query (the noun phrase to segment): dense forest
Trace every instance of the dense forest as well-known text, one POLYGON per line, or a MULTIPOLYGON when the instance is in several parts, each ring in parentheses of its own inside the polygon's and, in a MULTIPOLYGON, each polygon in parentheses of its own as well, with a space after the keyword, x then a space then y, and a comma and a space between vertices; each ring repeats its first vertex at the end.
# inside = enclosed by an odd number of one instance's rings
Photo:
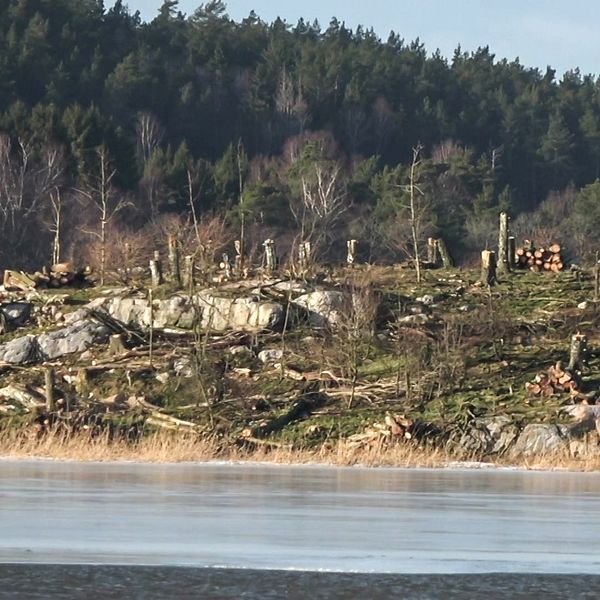
POLYGON ((208 1, 187 17, 178 10, 178 1, 166 0, 152 21, 144 22, 120 1, 107 10, 101 0, 0 0, 0 267, 38 267, 52 258, 94 261, 93 250, 99 239, 114 249, 126 239, 142 255, 166 229, 217 237, 225 248, 243 225, 249 248, 271 235, 289 249, 294 240, 310 239, 321 255, 336 259, 349 236, 360 240, 363 260, 392 260, 412 252, 407 215, 407 186, 411 168, 418 192, 418 236, 443 235, 456 254, 467 261, 469 253, 493 242, 498 210, 509 210, 517 235, 563 241, 578 260, 595 251, 600 227, 600 81, 575 69, 558 80, 550 67, 545 72, 495 57, 488 47, 446 58, 393 31, 385 41, 368 28, 349 29, 335 18, 326 26, 307 21, 266 23, 253 13, 239 23, 230 18, 222 1, 208 1))

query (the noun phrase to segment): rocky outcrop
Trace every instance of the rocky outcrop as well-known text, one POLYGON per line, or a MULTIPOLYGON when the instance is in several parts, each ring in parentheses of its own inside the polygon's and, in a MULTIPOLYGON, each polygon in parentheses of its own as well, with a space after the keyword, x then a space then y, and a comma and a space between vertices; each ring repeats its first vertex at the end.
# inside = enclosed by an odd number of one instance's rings
POLYGON ((90 304, 90 308, 105 310, 111 317, 123 323, 143 328, 148 328, 152 317, 154 328, 174 328, 191 329, 196 321, 201 328, 216 331, 238 330, 247 331, 280 328, 283 324, 285 313, 283 306, 277 303, 261 301, 257 296, 220 296, 210 291, 200 291, 190 299, 186 296, 178 295, 162 300, 154 300, 152 310, 148 298, 119 297, 97 300, 90 304))
POLYGON ((91 319, 80 321, 64 328, 37 336, 37 343, 39 354, 44 360, 52 360, 66 355, 83 352, 94 345, 106 343, 110 332, 106 326, 91 319))
POLYGON ((309 324, 314 327, 319 327, 334 326, 343 321, 345 312, 344 308, 351 302, 350 296, 340 291, 330 290, 318 290, 301 295, 295 299, 294 304, 304 310, 307 314, 309 324))
POLYGON ((461 436, 458 442, 458 447, 460 451, 468 455, 500 455, 507 451, 507 450, 519 435, 517 427, 509 417, 501 415, 495 417, 483 419, 478 419, 473 423, 471 428, 461 436))
POLYGON ((12 340, 6 343, 0 345, 0 361, 11 364, 25 364, 34 362, 38 359, 37 344, 37 338, 33 335, 27 335, 12 340))
POLYGON ((515 457, 519 456, 526 457, 547 455, 566 450, 568 446, 569 437, 569 427, 565 425, 543 424, 529 424, 522 431, 511 450, 511 454, 515 457))
POLYGON ((106 326, 90 318, 74 322, 68 326, 54 331, 37 335, 28 335, 14 339, 0 346, 0 361, 11 364, 26 364, 48 360, 53 360, 70 354, 82 352, 96 344, 106 343, 110 332, 106 326))

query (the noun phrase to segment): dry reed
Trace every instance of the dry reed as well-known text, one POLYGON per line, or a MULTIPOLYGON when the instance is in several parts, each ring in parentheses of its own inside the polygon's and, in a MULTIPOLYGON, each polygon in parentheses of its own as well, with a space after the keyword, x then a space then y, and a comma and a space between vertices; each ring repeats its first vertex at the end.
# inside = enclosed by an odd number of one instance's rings
MULTIPOLYGON (((351 448, 342 441, 336 444, 326 444, 319 448, 295 448, 283 445, 246 445, 224 444, 217 437, 192 435, 186 433, 158 432, 135 441, 113 440, 107 435, 94 435, 86 431, 68 434, 59 430, 48 432, 38 437, 25 430, 3 430, 0 435, 0 457, 24 459, 42 458, 46 459, 102 462, 129 461, 152 463, 204 462, 217 460, 259 462, 278 464, 324 464, 336 466, 347 466, 431 468, 481 466, 481 457, 460 460, 442 449, 424 448, 411 443, 357 448, 351 448)), ((575 458, 566 451, 546 456, 531 458, 498 459, 484 466, 514 467, 532 470, 554 470, 593 471, 600 470, 600 456, 595 453, 575 458)))

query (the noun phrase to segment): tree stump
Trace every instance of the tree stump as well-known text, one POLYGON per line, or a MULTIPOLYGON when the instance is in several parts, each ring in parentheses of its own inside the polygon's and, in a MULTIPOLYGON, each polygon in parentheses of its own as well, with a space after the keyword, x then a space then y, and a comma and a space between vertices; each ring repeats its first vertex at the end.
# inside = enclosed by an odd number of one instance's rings
POLYGON ((511 236, 508 239, 508 257, 509 265, 511 270, 516 267, 517 262, 516 247, 516 242, 515 237, 511 236))
POLYGON ((310 268, 312 250, 310 241, 303 241, 299 243, 298 254, 298 260, 300 269, 303 274, 306 274, 310 268))
POLYGON ((497 283, 496 268, 496 257, 494 251, 486 250, 481 251, 481 279, 484 284, 491 286, 497 283))
POLYGON ((437 241, 433 238, 429 237, 427 240, 427 259, 428 263, 432 266, 437 266, 439 258, 438 246, 437 241))
POLYGON ((54 412, 56 407, 54 392, 54 370, 50 367, 46 367, 44 372, 45 378, 45 385, 46 407, 47 412, 54 412))
POLYGON ((152 287, 157 287, 163 283, 162 265, 160 258, 160 253, 157 251, 155 251, 153 260, 150 260, 150 263, 149 263, 151 275, 152 287))
POLYGON ((438 248, 443 267, 446 268, 451 268, 455 266, 454 261, 443 238, 439 238, 437 241, 437 248, 438 248))
POLYGON ((179 261, 179 253, 177 236, 173 234, 168 236, 168 254, 170 275, 171 281, 181 288, 180 264, 179 261))
POLYGON ((195 263, 193 255, 186 255, 184 259, 183 283, 186 290, 190 292, 194 289, 195 284, 194 273, 195 263))
POLYGON ((275 243, 273 239, 266 239, 263 243, 265 250, 265 270, 268 275, 272 274, 276 267, 276 260, 275 243))
POLYGON ((511 270, 511 264, 509 258, 509 238, 508 231, 509 233, 508 224, 509 219, 507 213, 503 211, 500 213, 498 250, 497 267, 498 272, 507 273, 511 270))
POLYGON ((352 267, 355 264, 357 247, 358 241, 354 239, 347 241, 347 257, 346 261, 348 266, 352 267))
POLYGON ((75 383, 75 389, 78 395, 82 397, 87 396, 89 389, 89 371, 85 368, 80 368, 77 372, 75 383))
POLYGON ((119 355, 127 351, 124 341, 124 337, 123 334, 113 334, 109 339, 108 353, 112 356, 119 355))
POLYGON ((578 332, 571 337, 570 356, 568 367, 568 370, 573 371, 577 370, 581 371, 586 366, 587 350, 587 338, 585 335, 578 332))

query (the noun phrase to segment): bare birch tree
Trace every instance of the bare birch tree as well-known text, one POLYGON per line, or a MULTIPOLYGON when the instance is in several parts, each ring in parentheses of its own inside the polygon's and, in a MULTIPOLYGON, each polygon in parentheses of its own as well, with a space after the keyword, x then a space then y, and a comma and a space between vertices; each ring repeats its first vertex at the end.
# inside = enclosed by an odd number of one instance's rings
POLYGON ((132 205, 130 201, 118 193, 114 186, 113 181, 116 175, 116 170, 111 164, 106 146, 102 145, 96 151, 98 172, 92 177, 88 178, 89 182, 86 188, 77 190, 83 199, 87 200, 96 210, 99 221, 99 230, 85 231, 97 238, 100 244, 100 285, 104 285, 106 272, 107 240, 107 230, 108 226, 117 213, 132 205))
POLYGON ((301 241, 311 241, 314 247, 321 245, 328 239, 332 237, 335 226, 348 207, 347 202, 348 197, 344 170, 341 161, 332 157, 332 149, 326 147, 328 141, 316 139, 308 142, 302 151, 295 155, 295 163, 291 169, 291 178, 295 181, 299 202, 290 204, 290 209, 295 220, 300 228, 301 241))

